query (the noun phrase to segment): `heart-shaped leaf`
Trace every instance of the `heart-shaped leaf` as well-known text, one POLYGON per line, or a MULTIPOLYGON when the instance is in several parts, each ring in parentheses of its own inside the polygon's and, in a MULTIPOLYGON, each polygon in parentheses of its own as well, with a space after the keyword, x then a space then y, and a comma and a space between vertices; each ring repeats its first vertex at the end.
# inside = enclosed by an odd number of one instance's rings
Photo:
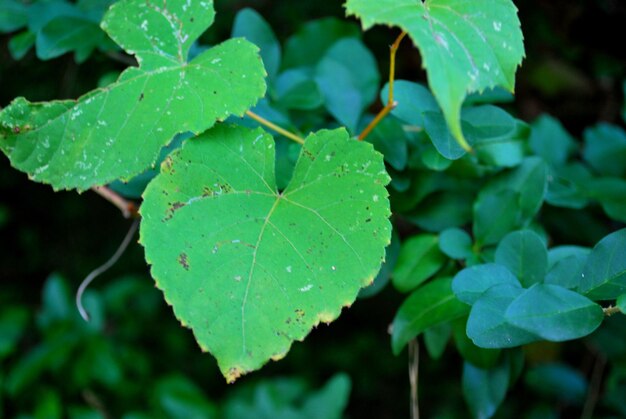
POLYGON ((214 17, 213 2, 209 0, 167 1, 121 0, 108 10, 101 25, 108 35, 129 53, 135 54, 140 66, 125 70, 116 82, 103 89, 97 89, 76 100, 33 103, 19 97, 0 113, 0 148, 10 159, 13 166, 29 174, 32 179, 50 184, 56 189, 84 189, 120 178, 127 179, 141 172, 155 162, 161 148, 178 133, 190 131, 198 134, 232 114, 241 114, 256 102, 265 93, 264 70, 256 46, 242 39, 230 40, 188 61, 188 52, 192 44, 212 22, 214 17))
POLYGON ((397 26, 406 31, 420 50, 432 91, 442 109, 453 136, 465 150, 471 149, 463 136, 460 119, 462 103, 467 93, 478 92, 496 86, 501 86, 513 92, 515 72, 524 55, 523 38, 515 6, 511 0, 476 0, 472 1, 458 0, 348 0, 346 4, 347 12, 360 18, 365 29, 375 24, 384 24, 397 26))
POLYGON ((141 241, 146 249, 146 258, 152 265, 152 273, 181 322, 192 329, 200 346, 214 355, 225 377, 231 382, 244 373, 260 368, 267 360, 283 358, 294 340, 302 340, 318 322, 330 322, 339 315, 342 307, 352 304, 360 288, 371 283, 379 269, 391 237, 390 210, 385 186, 389 181, 381 156, 370 144, 351 140, 345 130, 323 131, 306 139, 291 181, 284 191, 277 191, 274 171, 275 149, 273 139, 262 131, 220 125, 187 143, 163 163, 161 172, 147 188, 142 207, 141 241))

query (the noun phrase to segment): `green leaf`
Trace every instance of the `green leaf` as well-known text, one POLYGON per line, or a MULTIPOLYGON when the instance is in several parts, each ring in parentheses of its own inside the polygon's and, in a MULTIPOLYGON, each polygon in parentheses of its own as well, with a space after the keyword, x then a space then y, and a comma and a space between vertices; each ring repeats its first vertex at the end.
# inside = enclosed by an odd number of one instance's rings
POLYGON ((58 57, 70 51, 76 51, 77 57, 83 57, 76 62, 81 62, 89 56, 91 52, 101 44, 105 38, 104 34, 96 22, 83 17, 61 16, 50 21, 37 33, 36 44, 37 57, 42 60, 46 60, 58 57))
POLYGON ((453 136, 465 150, 469 148, 461 129, 461 106, 467 93, 480 92, 490 87, 501 86, 513 92, 515 72, 524 55, 523 38, 515 5, 509 0, 488 1, 430 0, 419 2, 412 0, 347 0, 346 5, 347 13, 360 17, 365 30, 375 24, 385 24, 399 27, 407 32, 420 51, 431 89, 443 111, 453 136))
POLYGON ((537 214, 543 203, 547 190, 548 172, 548 168, 546 164, 541 158, 535 157, 527 157, 519 166, 512 170, 503 173, 491 180, 481 193, 510 190, 519 193, 520 225, 527 225, 532 218, 537 214))
POLYGON ((500 108, 490 105, 465 108, 462 113, 463 129, 469 142, 475 150, 476 154, 481 162, 493 166, 512 167, 520 164, 524 158, 526 146, 525 138, 528 131, 526 124, 522 123, 500 108))
POLYGON ((232 30, 231 37, 243 37, 259 47, 261 56, 266 70, 270 79, 274 79, 277 75, 279 70, 281 59, 281 47, 271 27, 260 14, 250 8, 246 8, 239 11, 236 15, 232 30))
POLYGON ((37 396, 37 400, 34 409, 34 418, 42 418, 59 419, 63 417, 63 405, 60 394, 54 390, 44 389, 46 390, 41 390, 37 396))
MULTIPOLYGON (((398 105, 390 112, 395 116, 401 120, 417 127, 424 127, 425 125, 423 114, 426 112, 439 112, 439 107, 431 92, 427 88, 420 84, 403 80, 396 80, 394 83, 394 99, 398 105)), ((380 96, 381 103, 387 103, 389 91, 389 84, 387 83, 382 90, 380 96)))
POLYGON ((483 104, 504 103, 510 103, 514 101, 512 93, 503 88, 499 87, 496 87, 491 89, 487 89, 480 93, 475 92, 467 96, 464 105, 479 105, 483 104))
POLYGON ((616 301, 616 305, 620 310, 623 314, 626 314, 626 294, 623 294, 619 296, 616 301))
POLYGON ((587 393, 588 384, 584 376, 578 371, 564 364, 550 364, 536 365, 526 373, 525 380, 526 384, 537 393, 580 405, 584 403, 587 393))
POLYGON ((284 72, 279 75, 275 83, 275 99, 284 109, 294 109, 307 110, 314 109, 322 105, 324 100, 317 84, 313 78, 312 72, 307 69, 297 68, 299 69, 291 69, 284 72))
POLYGON ((13 59, 17 61, 22 59, 27 53, 31 49, 35 42, 35 34, 27 30, 13 36, 10 40, 8 44, 9 51, 13 59))
POLYGON ((484 292, 472 307, 468 321, 466 331, 469 338, 478 346, 484 348, 508 348, 523 345, 540 339, 539 337, 527 331, 510 324, 505 317, 509 305, 518 297, 524 293, 523 289, 517 285, 507 284, 499 284, 491 287, 484 292))
POLYGON ((605 123, 601 123, 584 131, 584 141, 583 158, 601 175, 617 177, 622 177, 626 176, 626 132, 618 126, 605 123))
POLYGON ((452 285, 452 289, 459 300, 467 304, 472 305, 487 291, 492 287, 498 285, 509 285, 521 289, 521 285, 518 279, 504 265, 492 264, 475 265, 461 270, 454 278, 452 285))
MULTIPOLYGON (((523 141, 519 136, 522 130, 515 119, 500 108, 490 105, 464 108, 461 117, 464 132, 470 145, 475 148, 476 153, 480 160, 490 165, 494 165, 511 167, 520 163, 524 155, 523 141)), ((455 160, 465 155, 466 151, 459 145, 449 129, 443 114, 439 110, 434 111, 424 111, 422 115, 425 129, 434 146, 445 159, 455 160)))
POLYGON ((446 259, 439 249, 438 236, 427 234, 420 234, 412 237, 405 241, 402 245, 395 268, 394 267, 392 278, 393 285, 401 292, 407 292, 412 290, 425 281, 437 273, 445 263, 446 259))
POLYGON ((299 379, 283 378, 261 381, 250 388, 238 387, 223 408, 220 417, 227 419, 256 418, 263 419, 295 419, 299 418, 316 419, 340 419, 348 403, 351 386, 350 378, 346 375, 341 373, 330 378, 322 388, 316 391, 309 388, 306 382, 299 379))
POLYGON ((473 253, 472 248, 472 240, 469 234, 464 230, 457 228, 450 228, 441 232, 439 236, 439 247, 442 252, 451 258, 456 259, 464 259, 468 257, 473 253))
POLYGON ((50 339, 36 346, 31 350, 22 355, 11 367, 5 379, 5 386, 4 388, 11 398, 15 398, 17 395, 22 394, 39 379, 40 379, 45 372, 50 370, 52 366, 61 364, 65 360, 70 358, 72 351, 76 349, 76 337, 65 334, 50 339))
POLYGON ((339 373, 333 376, 319 391, 315 392, 308 397, 303 406, 303 412, 306 417, 314 419, 341 419, 348 405, 351 386, 351 381, 348 375, 339 373))
POLYGON ((167 417, 185 417, 208 418, 217 418, 217 408, 206 397, 200 388, 183 375, 173 375, 162 378, 155 384, 154 395, 162 414, 167 417))
POLYGON ((427 111, 422 114, 424 121, 424 127, 429 137, 437 151, 445 158, 451 160, 456 160, 464 156, 467 152, 463 148, 452 135, 449 129, 444 115, 439 111, 427 111))
POLYGON ((452 227, 459 227, 468 223, 471 219, 473 195, 459 191, 446 191, 430 195, 426 201, 421 204, 413 211, 409 214, 407 214, 407 218, 422 229, 431 232, 439 232, 452 227))
POLYGON ((588 205, 590 189, 587 186, 592 179, 592 175, 589 170, 585 165, 578 163, 571 164, 562 166, 557 168, 552 167, 549 175, 548 189, 545 198, 548 203, 555 206, 577 209, 581 209, 588 205))
POLYGON ((548 115, 542 115, 532 123, 531 134, 529 140, 530 146, 534 153, 541 157, 549 164, 555 166, 562 166, 567 162, 577 149, 577 145, 575 141, 558 120, 548 115))
POLYGON ((25 26, 28 20, 27 3, 16 0, 3 0, 0 4, 0 32, 8 33, 19 29, 25 26))
POLYGON ((500 349, 487 349, 476 346, 467 336, 466 331, 467 318, 460 318, 453 322, 453 334, 456 347, 459 353, 464 360, 472 364, 476 367, 483 369, 489 369, 495 367, 500 357, 502 350, 500 349))
POLYGON ((318 322, 330 322, 339 316, 342 307, 353 303, 360 288, 371 283, 379 270, 391 233, 389 204, 384 186, 389 182, 381 157, 370 144, 351 140, 345 130, 325 131, 307 137, 289 185, 282 193, 276 190, 274 171, 275 148, 272 138, 259 129, 219 125, 201 136, 189 141, 162 164, 161 172, 147 188, 142 207, 141 243, 146 247, 146 259, 152 266, 152 274, 181 323, 191 328, 200 346, 214 355, 223 374, 230 383, 244 373, 257 369, 270 359, 282 359, 294 340, 302 340, 318 322))
POLYGON ((452 328, 450 323, 446 322, 447 323, 441 323, 425 330, 423 334, 424 345, 431 359, 437 360, 441 358, 451 337, 452 328))
POLYGON ((337 18, 331 17, 308 22, 299 29, 297 33, 290 37, 286 42, 283 63, 283 68, 306 67, 313 67, 322 60, 328 49, 340 39, 345 38, 359 38, 361 33, 359 29, 356 25, 337 18))
POLYGON ((332 45, 316 66, 315 79, 323 96, 327 108, 331 115, 348 128, 351 133, 356 131, 362 113, 376 98, 380 81, 380 77, 374 56, 358 38, 345 38, 332 45))
POLYGON ((444 171, 451 166, 453 162, 449 160, 444 157, 432 146, 425 145, 425 149, 421 153, 419 157, 426 168, 435 171, 444 171))
POLYGON ((135 54, 141 66, 126 69, 115 83, 106 88, 94 90, 75 101, 58 101, 46 103, 31 103, 20 97, 0 113, 0 148, 10 159, 13 166, 29 174, 31 179, 51 184, 55 189, 74 188, 82 190, 120 178, 127 180, 143 171, 155 162, 160 150, 178 133, 190 131, 200 133, 231 114, 241 114, 265 94, 264 71, 255 46, 242 39, 233 39, 205 52, 188 62, 187 54, 191 45, 213 21, 212 1, 169 2, 166 9, 141 0, 123 0, 110 7, 101 25, 113 39, 128 52, 135 54), (181 23, 172 26, 174 20, 181 23))
POLYGON ((583 269, 591 249, 583 247, 573 246, 559 246, 549 250, 548 255, 548 272, 543 283, 554 285, 558 285, 568 289, 574 290, 578 288, 582 279, 583 269))
POLYGON ((493 416, 500 405, 504 400, 509 385, 510 375, 510 368, 508 363, 503 362, 496 367, 489 369, 481 369, 467 362, 463 364, 462 387, 464 397, 468 404, 474 418, 489 418, 493 416))
POLYGON ((381 121, 367 137, 366 141, 371 142, 376 150, 383 154, 386 162, 394 169, 401 171, 406 168, 408 157, 408 148, 407 144, 408 140, 407 136, 399 120, 392 116, 388 116, 381 121))
POLYGON ((545 244, 537 234, 531 230, 522 230, 513 232, 504 237, 498 245, 495 255, 495 262, 508 268, 519 280, 524 287, 528 287, 536 283, 542 282, 547 272, 548 260, 548 253, 545 244))
POLYGON ((29 319, 29 311, 24 307, 16 306, 18 307, 4 307, 0 313, 0 360, 2 360, 13 353, 17 346, 19 340, 26 330, 29 319))
POLYGON ((375 296, 383 290, 389 282, 390 279, 398 258, 401 246, 400 240, 397 234, 393 232, 390 243, 385 250, 385 260, 373 283, 360 291, 358 297, 361 298, 367 298, 375 296))
POLYGON ((594 300, 609 300, 614 299, 626 291, 626 229, 621 229, 603 238, 593 249, 589 255, 583 271, 579 291, 594 300))
POLYGON ((626 179, 606 177, 588 181, 581 186, 588 188, 585 195, 596 200, 601 204, 603 209, 608 216, 614 219, 622 222, 626 222, 626 179))
POLYGON ((502 191, 481 193, 478 198, 474 206, 474 214, 473 233, 476 241, 480 246, 485 245, 494 244, 498 242, 509 232, 515 229, 519 222, 520 214, 520 195, 514 191, 510 190, 500 190, 502 191))
POLYGON ((394 354, 398 355, 407 343, 427 329, 434 326, 454 319, 467 314, 469 308, 455 297, 451 289, 452 278, 438 278, 422 286, 412 293, 401 305, 392 323, 392 349, 394 354))
POLYGON ((525 330, 549 341, 562 341, 576 339, 592 333, 602 322, 604 315, 601 307, 587 298, 575 292, 556 285, 540 284, 535 284, 514 300, 506 310, 506 320, 515 326, 525 330))

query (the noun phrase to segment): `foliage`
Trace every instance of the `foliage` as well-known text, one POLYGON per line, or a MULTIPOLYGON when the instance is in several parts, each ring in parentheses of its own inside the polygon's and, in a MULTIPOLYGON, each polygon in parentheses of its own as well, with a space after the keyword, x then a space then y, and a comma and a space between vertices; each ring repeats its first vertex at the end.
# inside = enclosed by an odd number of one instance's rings
POLYGON ((330 322, 338 316, 342 307, 353 303, 360 288, 373 282, 390 237, 385 185, 389 182, 381 157, 370 144, 352 142, 344 130, 320 131, 306 139, 289 185, 281 192, 277 191, 274 173, 274 140, 262 131, 224 125, 193 139, 166 160, 161 171, 143 195, 141 240, 157 284, 183 324, 192 329, 201 347, 215 355, 225 377, 230 381, 261 366, 270 358, 283 358, 294 340, 301 340, 320 322, 330 322), (204 220, 201 228, 197 220, 204 220))
MULTIPOLYGON (((511 103, 517 69, 525 53, 516 6, 509 0, 462 2, 454 0, 400 1, 347 0, 346 11, 360 20, 365 31, 377 24, 401 28, 419 52, 429 85, 419 84, 417 68, 380 86, 383 55, 370 52, 368 36, 353 23, 333 17, 306 22, 285 41, 259 13, 243 8, 234 19, 230 40, 208 47, 201 35, 213 22, 213 1, 146 3, 140 0, 98 1, 24 3, 12 0, 0 4, 0 30, 12 34, 9 49, 18 60, 35 44, 37 57, 44 60, 72 51, 77 63, 102 54, 139 63, 75 100, 32 102, 19 96, 0 112, 0 148, 15 168, 56 189, 84 190, 105 184, 127 198, 142 199, 140 240, 156 283, 182 325, 191 328, 200 348, 213 354, 228 382, 286 355, 294 340, 303 340, 319 322, 331 322, 358 297, 374 303, 395 294, 390 345, 395 356, 416 338, 435 363, 454 347, 464 366, 454 374, 473 417, 505 416, 517 411, 506 396, 509 389, 523 388, 537 397, 533 405, 520 407, 531 417, 553 417, 550 401, 589 413, 589 400, 598 394, 605 417, 626 413, 621 394, 624 390, 626 278, 626 134, 622 121, 602 122, 585 128, 579 141, 555 118, 546 114, 527 124, 511 103), (572 357, 550 353, 579 348, 582 341, 593 350, 594 370, 613 365, 603 384, 594 374, 572 366, 572 357), (391 98, 389 113, 363 142, 353 140, 376 116, 372 113, 391 98), (262 131, 257 115, 294 133, 295 142, 262 131), (128 54, 120 53, 105 33, 128 54)), ((122 385, 125 397, 117 408, 128 417, 168 415, 175 417, 341 417, 351 387, 347 376, 337 375, 316 393, 302 380, 276 380, 234 390, 221 401, 213 400, 185 376, 155 369, 158 359, 141 360, 133 344, 119 348, 106 339, 109 322, 132 325, 138 315, 153 315, 159 296, 130 279, 87 297, 93 321, 84 325, 73 311, 64 280, 54 276, 45 284, 36 347, 22 357, 16 356, 33 316, 20 305, 3 307, 0 317, 0 360, 17 359, 14 367, 0 369, 0 386, 6 390, 12 410, 51 417, 88 415, 75 398, 78 389, 95 387, 101 396, 122 385), (140 294, 146 311, 131 315, 124 304, 140 294), (54 386, 66 373, 73 377, 64 395, 54 386), (157 377, 143 393, 141 382, 157 377)), ((148 331, 134 328, 115 341, 138 339, 148 331)), ((398 62, 416 54, 404 43, 398 62)), ((83 396, 98 411, 99 399, 83 396)), ((439 415, 467 415, 441 409, 439 415)))
POLYGON ((220 404, 213 400, 189 378, 167 365, 166 361, 190 354, 189 342, 176 326, 163 328, 163 320, 155 321, 163 301, 158 292, 140 277, 119 277, 98 293, 90 292, 85 300, 93 320, 86 324, 78 315, 65 279, 53 274, 44 285, 41 306, 36 315, 18 305, 4 305, 0 311, 0 329, 2 333, 0 360, 5 367, 4 390, 11 399, 13 411, 22 413, 21 417, 82 418, 111 416, 129 418, 166 417, 231 418, 246 417, 247 412, 255 412, 261 417, 271 418, 276 417, 338 418, 345 407, 350 389, 350 381, 345 375, 337 374, 320 391, 312 391, 304 380, 283 378, 253 383, 231 390, 220 404), (159 352, 146 352, 142 347, 158 332, 167 334, 168 345, 159 352), (35 339, 40 343, 34 348, 21 356, 20 343, 25 339, 35 339), (115 403, 105 403, 110 397, 115 397, 115 403), (28 335, 35 328, 35 335, 28 335))

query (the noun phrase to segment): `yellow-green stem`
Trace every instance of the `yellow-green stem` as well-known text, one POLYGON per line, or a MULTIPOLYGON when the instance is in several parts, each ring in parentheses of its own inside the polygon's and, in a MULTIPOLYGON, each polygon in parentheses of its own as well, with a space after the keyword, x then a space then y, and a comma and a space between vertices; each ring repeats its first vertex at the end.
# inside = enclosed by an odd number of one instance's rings
POLYGON ((388 91, 388 99, 386 105, 368 125, 358 137, 359 141, 364 140, 381 121, 397 106, 397 102, 395 102, 394 97, 395 66, 397 51, 401 42, 407 34, 404 30, 391 46, 390 49, 390 63, 388 91))
POLYGON ((304 144, 304 139, 288 131, 277 125, 258 115, 253 112, 248 110, 246 111, 246 115, 251 118, 263 125, 288 138, 300 144, 304 144))

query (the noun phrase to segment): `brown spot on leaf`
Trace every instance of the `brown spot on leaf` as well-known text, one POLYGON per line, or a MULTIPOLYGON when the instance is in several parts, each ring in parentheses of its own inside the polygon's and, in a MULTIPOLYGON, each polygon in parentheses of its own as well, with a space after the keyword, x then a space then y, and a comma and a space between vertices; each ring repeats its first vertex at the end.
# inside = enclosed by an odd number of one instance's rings
POLYGON ((187 254, 183 252, 183 253, 180 254, 178 258, 178 262, 184 269, 188 271, 189 269, 189 263, 187 254))
POLYGON ((170 205, 167 211, 167 215, 166 216, 162 221, 167 221, 171 219, 176 211, 185 206, 187 204, 180 202, 173 202, 175 203, 170 203, 170 205))
POLYGON ((296 318, 296 322, 301 322, 303 318, 305 315, 305 311, 301 309, 297 309, 295 310, 296 318))
POLYGON ((314 154, 309 151, 308 149, 304 148, 302 150, 303 155, 310 159, 311 161, 315 161, 316 158, 314 154))
POLYGON ((202 197, 209 197, 213 195, 213 191, 208 186, 204 186, 203 189, 202 193, 202 197))

